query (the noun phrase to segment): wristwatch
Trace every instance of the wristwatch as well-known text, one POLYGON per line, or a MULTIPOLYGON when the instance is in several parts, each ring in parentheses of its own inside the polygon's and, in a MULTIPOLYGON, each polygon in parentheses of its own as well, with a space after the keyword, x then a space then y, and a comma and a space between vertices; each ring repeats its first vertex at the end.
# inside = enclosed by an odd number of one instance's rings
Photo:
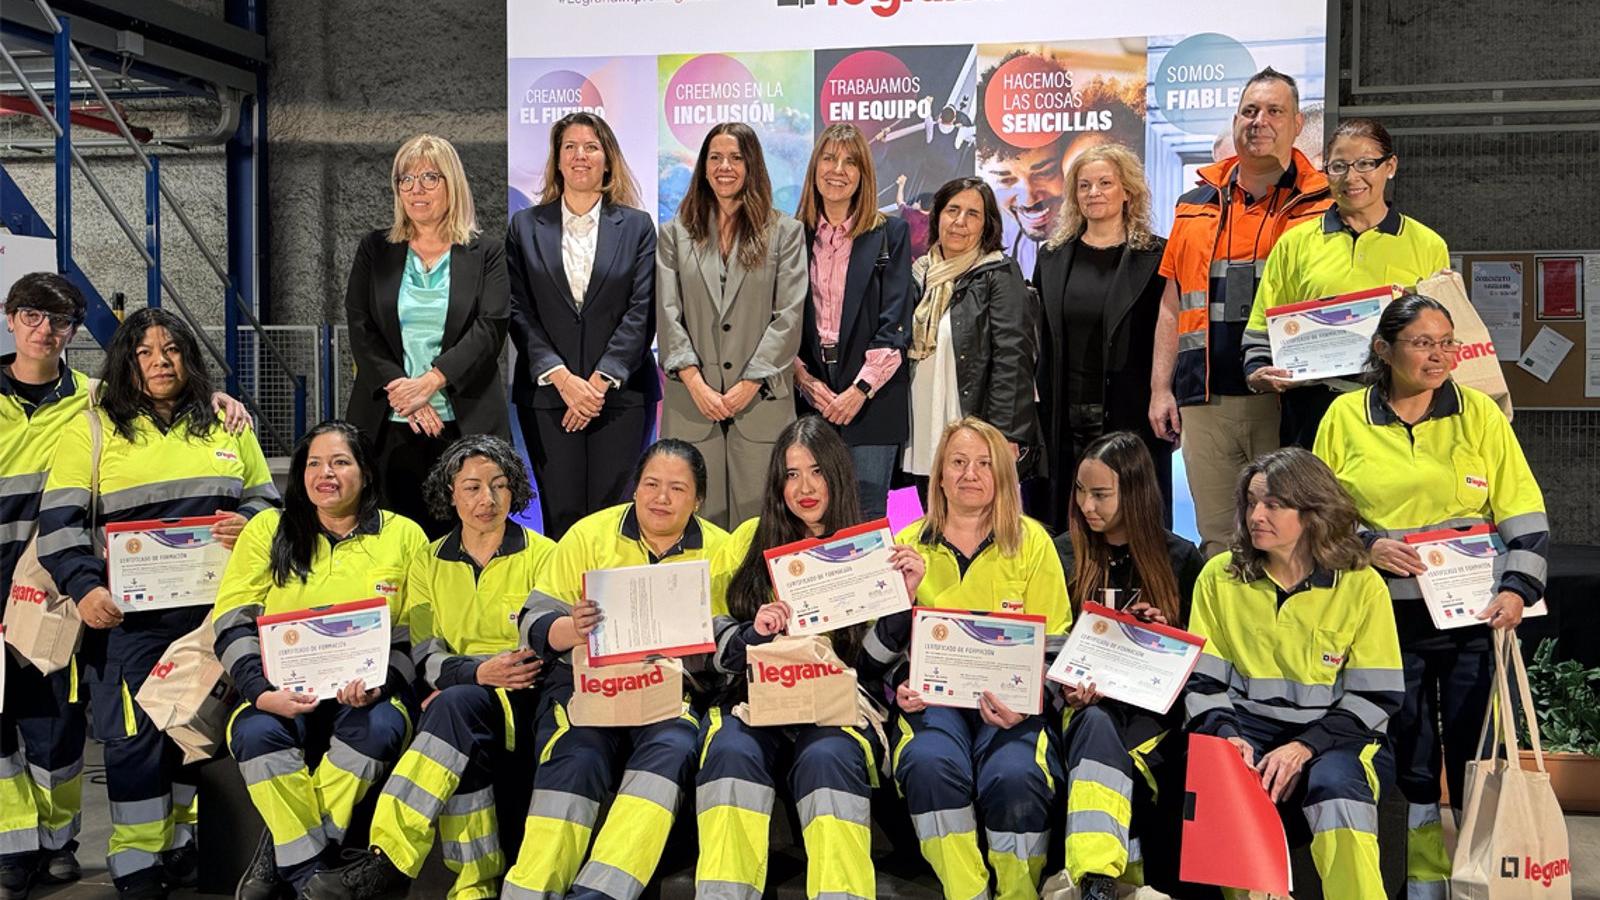
POLYGON ((869 382, 865 379, 859 379, 853 386, 862 392, 868 399, 872 399, 875 395, 875 391, 869 382))

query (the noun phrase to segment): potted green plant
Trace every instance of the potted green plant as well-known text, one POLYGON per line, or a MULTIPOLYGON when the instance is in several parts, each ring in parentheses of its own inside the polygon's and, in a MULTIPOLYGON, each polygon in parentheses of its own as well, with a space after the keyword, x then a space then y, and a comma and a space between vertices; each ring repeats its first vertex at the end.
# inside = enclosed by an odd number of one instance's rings
MULTIPOLYGON (((1527 669, 1543 748, 1552 786, 1565 812, 1600 812, 1600 667, 1589 669, 1576 660, 1555 661, 1556 641, 1548 638, 1541 641, 1527 669)), ((1532 750, 1523 750, 1524 768, 1532 765, 1532 750)), ((1523 734, 1523 746, 1529 746, 1523 734)))

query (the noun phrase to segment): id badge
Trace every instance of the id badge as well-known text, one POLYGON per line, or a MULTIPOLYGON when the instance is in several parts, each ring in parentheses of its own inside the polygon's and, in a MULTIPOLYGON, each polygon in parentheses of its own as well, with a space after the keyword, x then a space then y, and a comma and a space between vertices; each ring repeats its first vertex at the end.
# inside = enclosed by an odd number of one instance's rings
POLYGON ((1253 304, 1256 285, 1255 261, 1242 263, 1230 263, 1226 269, 1224 291, 1224 321, 1232 323, 1246 322, 1250 316, 1253 304))

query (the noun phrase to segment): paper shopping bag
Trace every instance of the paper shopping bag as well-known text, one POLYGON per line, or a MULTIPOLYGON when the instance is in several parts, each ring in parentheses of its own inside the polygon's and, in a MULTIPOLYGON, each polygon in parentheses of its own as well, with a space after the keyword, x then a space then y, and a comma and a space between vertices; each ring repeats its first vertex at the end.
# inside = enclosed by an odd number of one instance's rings
POLYGON ((1466 766, 1464 808, 1452 867, 1451 896, 1456 900, 1569 900, 1573 896, 1567 827, 1547 773, 1527 675, 1515 635, 1494 631, 1496 648, 1495 687, 1485 719, 1478 758, 1466 766), (1514 671, 1522 715, 1526 717, 1535 766, 1532 771, 1521 768, 1510 682, 1514 671), (1491 721, 1498 725, 1490 742, 1491 721))
POLYGON ((201 626, 173 642, 167 649, 140 688, 135 699, 153 723, 183 750, 185 764, 213 758, 223 746, 228 718, 237 701, 237 695, 214 651, 215 632, 209 615, 201 626))
POLYGON ((82 621, 76 602, 58 591, 54 582, 39 561, 35 535, 28 542, 15 569, 5 612, 5 640, 21 660, 31 664, 46 674, 65 668, 78 648, 82 633, 82 621))
POLYGON ((831 726, 856 726, 862 724, 855 671, 842 664, 827 635, 782 636, 764 645, 751 646, 747 650, 748 680, 748 702, 741 718, 752 726, 811 724, 831 726))
POLYGON ((566 712, 573 725, 603 727, 628 727, 652 724, 681 715, 684 709, 683 667, 680 659, 660 658, 595 667, 589 665, 586 642, 580 642, 572 651, 574 690, 566 712))
POLYGON ((1459 272, 1444 272, 1417 283, 1412 292, 1438 300, 1451 314, 1454 337, 1463 344, 1450 377, 1457 383, 1477 389, 1493 398, 1510 420, 1514 410, 1499 358, 1489 332, 1472 304, 1459 272))

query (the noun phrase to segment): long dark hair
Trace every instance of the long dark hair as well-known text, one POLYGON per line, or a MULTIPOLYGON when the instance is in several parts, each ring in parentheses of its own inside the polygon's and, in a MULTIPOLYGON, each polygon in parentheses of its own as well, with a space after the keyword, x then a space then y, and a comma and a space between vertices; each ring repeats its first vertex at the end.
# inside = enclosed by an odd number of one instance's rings
POLYGON ((1392 368, 1379 352, 1378 346, 1380 341, 1392 349, 1396 348, 1402 331, 1418 320, 1425 311, 1431 310, 1439 312, 1453 325, 1453 320, 1448 309, 1438 300, 1421 294, 1407 293, 1389 303, 1380 316, 1378 325, 1371 342, 1363 373, 1363 381, 1374 386, 1386 397, 1392 392, 1392 368))
POLYGON ((707 134, 699 151, 688 188, 678 208, 677 215, 692 240, 699 245, 719 238, 714 219, 718 209, 718 200, 708 181, 707 162, 712 139, 726 134, 735 138, 746 169, 735 230, 740 249, 738 260, 747 270, 760 266, 767 253, 770 228, 776 218, 772 203, 772 188, 760 141, 751 126, 738 122, 717 124, 707 134))
MULTIPOLYGON (((813 454, 828 489, 828 500, 821 524, 825 535, 860 523, 861 517, 858 489, 849 449, 833 427, 818 415, 807 415, 788 425, 776 441, 770 458, 761 512, 753 541, 729 585, 727 601, 730 614, 742 621, 752 621, 760 607, 772 598, 772 588, 763 551, 812 536, 806 525, 790 511, 783 497, 787 475, 786 453, 791 446, 802 446, 813 454)), ((847 664, 854 659, 866 627, 857 626, 832 632, 833 643, 847 664)))
MULTIPOLYGON (((1166 547, 1166 535, 1161 507, 1163 501, 1150 454, 1143 441, 1131 432, 1119 431, 1102 436, 1087 447, 1079 463, 1093 459, 1107 466, 1117 477, 1118 513, 1128 537, 1129 552, 1141 587, 1140 599, 1157 608, 1170 624, 1180 625, 1178 588, 1166 547)), ((1070 505, 1071 539, 1074 552, 1074 570, 1066 574, 1074 617, 1079 613, 1083 600, 1097 597, 1100 590, 1109 586, 1111 548, 1104 534, 1092 531, 1076 498, 1070 505)))
POLYGON ((270 548, 270 570, 274 583, 281 587, 286 585, 291 577, 298 577, 303 584, 308 579, 312 561, 322 529, 317 510, 306 491, 304 475, 312 442, 321 435, 337 434, 343 437, 362 477, 362 485, 357 515, 359 523, 379 514, 382 498, 379 474, 366 439, 355 426, 340 420, 328 420, 312 428, 295 446, 291 458, 282 514, 270 548))
POLYGON ((996 198, 991 187, 981 178, 968 176, 955 178, 942 185, 935 194, 929 221, 929 246, 937 245, 939 240, 939 224, 943 209, 958 194, 966 190, 973 190, 979 194, 983 205, 985 219, 978 246, 980 253, 986 254, 1001 250, 1003 245, 1002 230, 1003 226, 996 198))
POLYGON ((539 203, 549 203, 560 198, 564 189, 564 179, 558 167, 566 130, 574 126, 586 126, 594 131, 605 157, 605 170, 599 190, 605 203, 637 208, 640 204, 637 184, 613 131, 602 117, 584 111, 579 111, 564 116, 553 125, 550 131, 550 149, 544 176, 544 184, 539 203))
POLYGON ((195 336, 183 320, 165 309, 148 307, 132 313, 118 328, 109 344, 100 374, 99 404, 104 408, 118 434, 130 442, 135 438, 134 425, 140 416, 147 415, 158 420, 154 404, 146 390, 137 350, 147 331, 155 327, 163 328, 177 348, 185 378, 176 398, 170 425, 174 426, 186 417, 189 435, 204 438, 218 422, 212 407, 213 384, 205 357, 195 336))
POLYGON ((1269 493, 1288 507, 1299 512, 1302 530, 1300 541, 1307 545, 1317 566, 1339 573, 1368 567, 1370 557, 1358 535, 1359 518, 1354 503, 1325 462, 1302 447, 1285 447, 1259 456, 1242 470, 1236 486, 1236 511, 1227 572, 1242 583, 1250 583, 1264 576, 1268 553, 1254 548, 1249 529, 1249 486, 1255 475, 1264 475, 1269 493))

